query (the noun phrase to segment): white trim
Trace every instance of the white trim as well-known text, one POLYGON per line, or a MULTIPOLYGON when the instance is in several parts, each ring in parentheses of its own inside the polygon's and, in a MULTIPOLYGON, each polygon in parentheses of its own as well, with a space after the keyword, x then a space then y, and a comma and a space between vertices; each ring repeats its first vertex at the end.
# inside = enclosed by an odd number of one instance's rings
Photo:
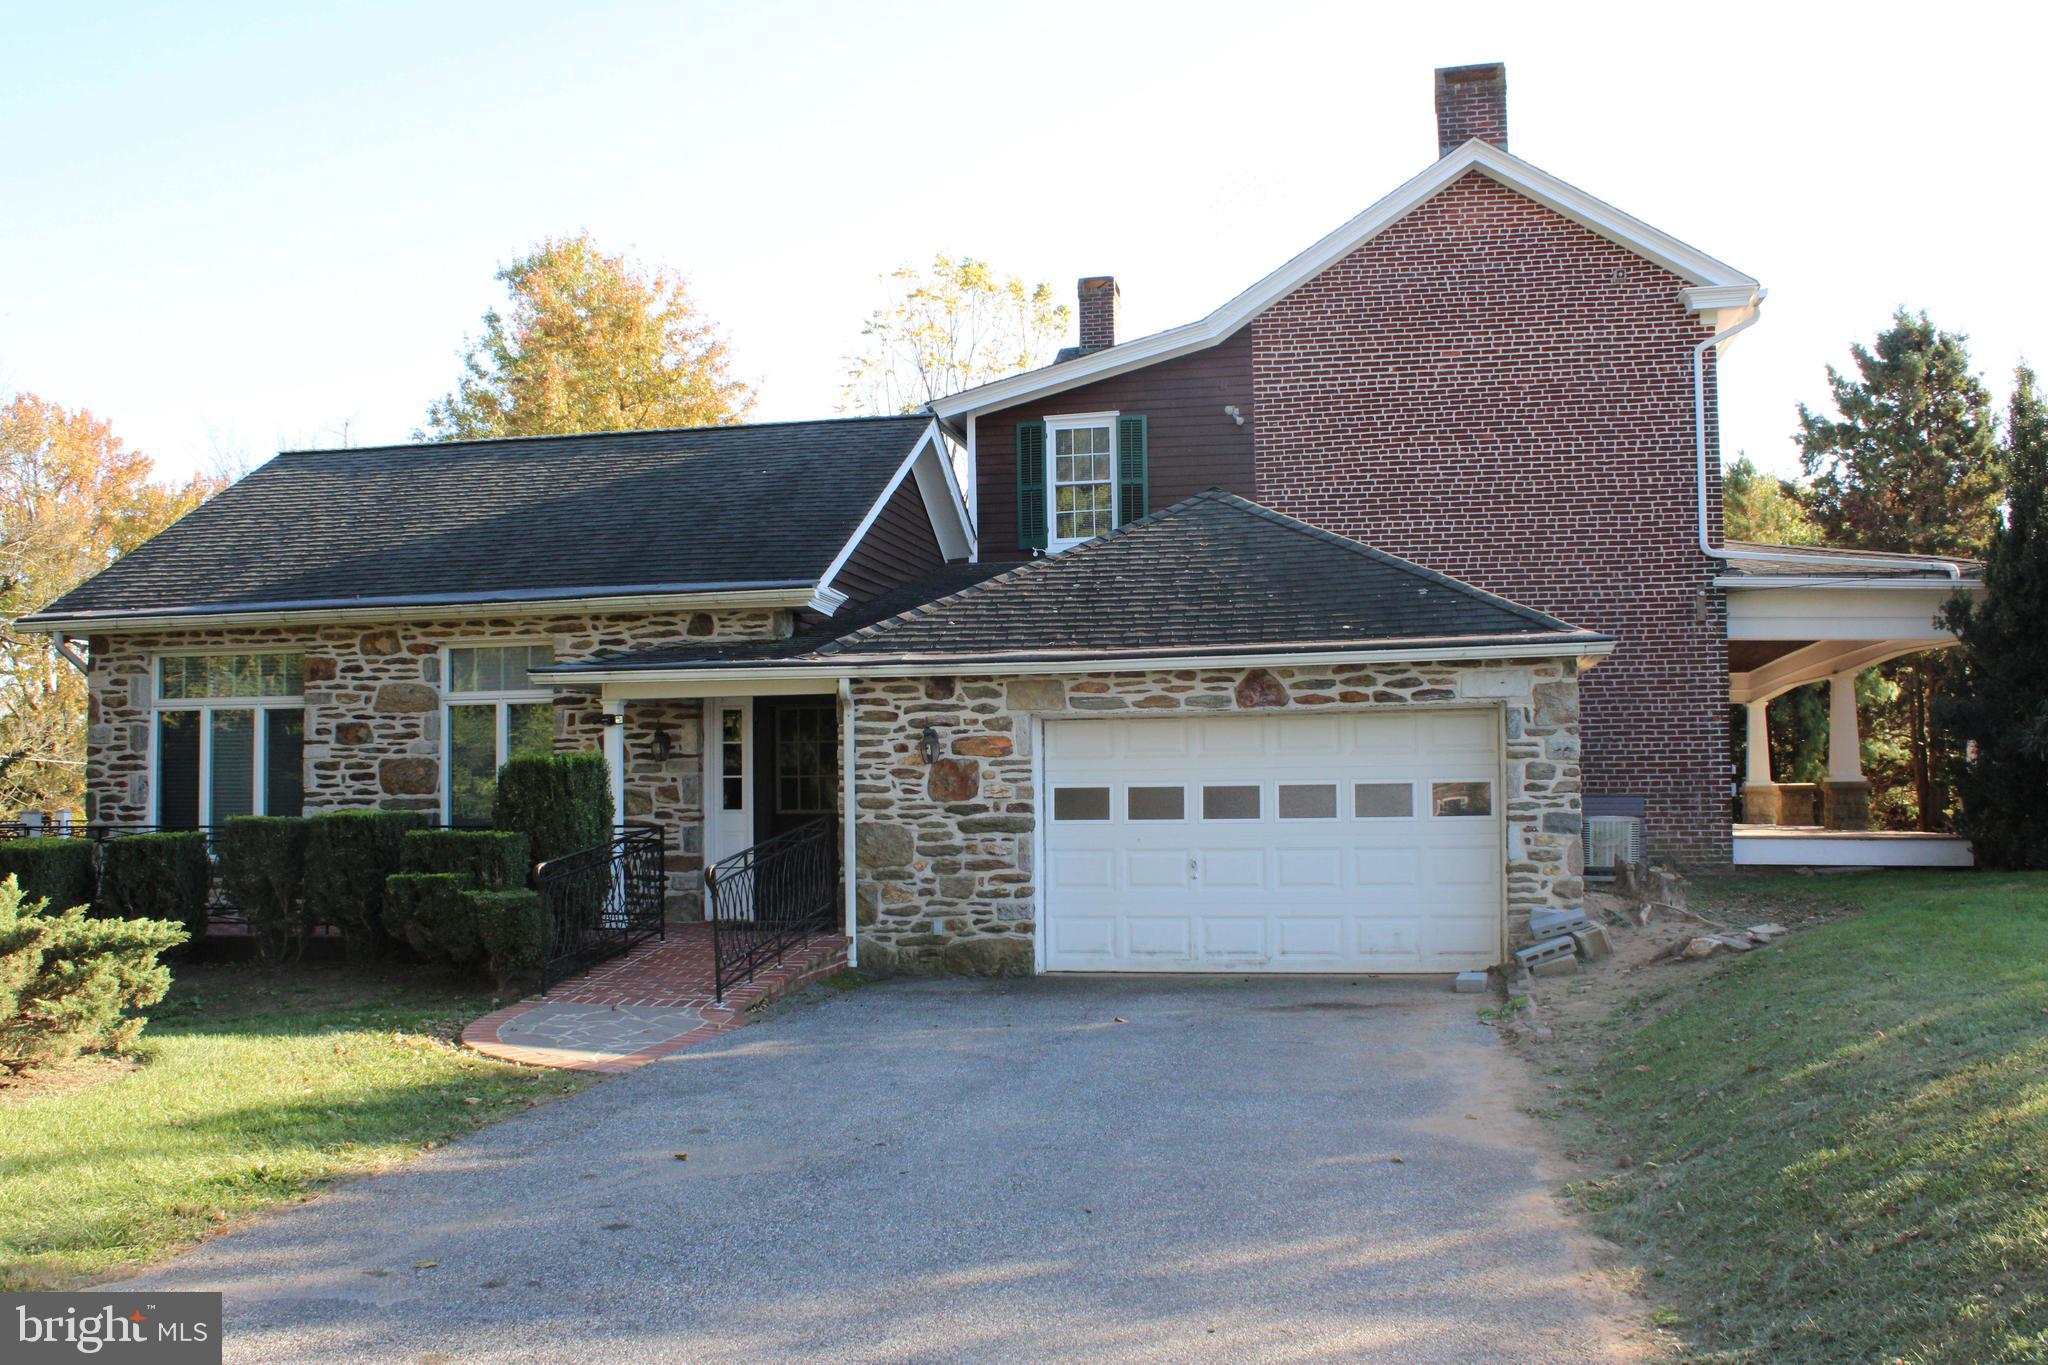
POLYGON ((1469 172, 1476 171, 1689 281, 1678 302, 1708 319, 1733 306, 1728 300, 1743 290, 1758 293, 1758 281, 1491 144, 1474 139, 1463 144, 1244 291, 1196 322, 1051 366, 994 381, 933 401, 930 409, 947 421, 1012 405, 1022 399, 1054 393, 1217 344, 1260 313, 1347 256, 1469 172))
POLYGON ((819 600, 828 594, 835 599, 829 607, 811 606, 830 616, 847 598, 831 586, 885 510, 906 477, 915 472, 920 496, 943 557, 950 561, 967 558, 973 550, 968 514, 948 465, 939 422, 931 421, 897 468, 858 525, 820 577, 819 600), (950 525, 938 512, 941 506, 953 515, 950 525), (942 481, 950 498, 938 486, 942 481))
MULTIPOLYGON (((161 713, 172 711, 195 712, 199 716, 198 727, 196 824, 202 829, 212 824, 212 712, 219 711, 251 711, 251 815, 269 815, 266 712, 274 710, 298 710, 301 714, 301 745, 306 743, 305 724, 308 707, 302 679, 301 691, 296 695, 183 698, 162 697, 162 661, 171 658, 227 656, 296 655, 304 662, 304 648, 254 648, 244 645, 155 651, 148 656, 148 713, 146 743, 147 807, 151 824, 162 825, 159 726, 161 713)), ((301 807, 303 811, 305 769, 303 752, 300 765, 301 807)))
MULTIPOLYGON (((1120 483, 1118 476, 1118 421, 1121 411, 1049 415, 1041 419, 1045 430, 1045 462, 1044 476, 1046 555, 1056 554, 1099 537, 1106 531, 1084 536, 1062 537, 1057 534, 1057 494, 1059 486, 1055 448, 1055 433, 1060 430, 1107 430, 1109 475, 1105 481, 1110 493, 1110 530, 1119 526, 1120 483)), ((1090 480, 1086 485, 1072 484, 1067 486, 1093 486, 1096 481, 1090 480)))
MULTIPOLYGON (((1613 640, 1484 647, 1427 647, 1208 655, 1103 655, 1085 659, 1050 658, 990 661, 967 658, 937 658, 910 662, 818 664, 721 669, 631 670, 561 674, 556 686, 637 683, 655 686, 697 683, 721 688, 742 681, 752 690, 768 691, 757 684, 846 677, 920 677, 934 674, 1000 676, 1186 669, 1332 665, 1353 663, 1577 658, 1587 668, 1614 651, 1613 640)), ((648 691, 645 696, 682 696, 674 691, 648 691)), ((790 687, 790 691, 827 690, 790 687)))
POLYGON ((840 678, 837 692, 840 721, 840 791, 839 812, 844 904, 843 908, 848 968, 858 968, 858 914, 855 810, 856 780, 855 708, 849 679, 840 678))
POLYGON ((1732 864, 1739 866, 1792 866, 1968 868, 1974 866, 1973 847, 1964 837, 1929 834, 1916 837, 1901 832, 1877 833, 1859 836, 1851 832, 1739 828, 1733 833, 1732 864))
POLYGON ((1031 779, 1034 796, 1033 819, 1033 864, 1032 868, 1034 973, 1045 974, 1049 946, 1045 927, 1047 900, 1045 883, 1047 864, 1047 829, 1050 819, 1050 799, 1045 779, 1045 713, 1033 712, 1026 717, 1031 748, 1031 779))
MULTIPOLYGON (((509 707, 513 705, 549 705, 552 728, 554 690, 545 683, 528 687, 458 692, 453 686, 449 654, 455 649, 547 649, 552 656, 554 645, 551 639, 496 638, 471 640, 458 638, 442 642, 437 653, 440 743, 438 758, 440 773, 439 812, 443 823, 452 823, 452 783, 453 767, 451 710, 456 706, 492 706, 496 768, 501 768, 509 757, 509 707)), ((615 793, 620 805, 614 817, 622 819, 623 797, 615 793)), ((606 756, 611 754, 609 730, 604 740, 606 756)))
POLYGON ((974 549, 970 556, 971 562, 979 562, 978 546, 979 526, 979 484, 977 418, 973 415, 969 415, 966 428, 967 478, 966 503, 974 549))
POLYGON ((339 622, 421 622, 457 618, 557 615, 569 612, 609 610, 710 608, 734 609, 792 607, 832 611, 845 595, 811 583, 793 588, 687 591, 606 596, 568 596, 498 601, 484 600, 440 601, 370 607, 331 605, 202 613, 100 614, 45 620, 27 616, 16 623, 19 629, 68 637, 146 630, 176 630, 206 627, 339 622))
POLYGON ((1789 589, 1812 588, 1889 591, 1914 590, 1940 593, 1945 600, 1961 591, 1982 593, 1985 587, 1981 580, 1926 577, 1904 578, 1837 577, 1821 575, 1807 576, 1719 575, 1713 581, 1716 587, 1738 591, 1746 589, 1789 589))

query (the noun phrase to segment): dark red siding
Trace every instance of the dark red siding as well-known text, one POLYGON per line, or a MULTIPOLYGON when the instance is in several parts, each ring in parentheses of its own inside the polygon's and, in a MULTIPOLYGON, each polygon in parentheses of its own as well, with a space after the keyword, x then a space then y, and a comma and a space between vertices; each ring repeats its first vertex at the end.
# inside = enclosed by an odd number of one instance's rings
POLYGON ((1247 330, 1212 348, 977 418, 976 435, 979 492, 978 529, 981 559, 1002 562, 1028 556, 1017 540, 1015 430, 1017 421, 1074 413, 1113 411, 1147 416, 1149 431, 1149 509, 1157 510, 1212 486, 1249 495, 1253 486, 1252 343, 1247 330), (1235 405, 1247 422, 1240 427, 1222 409, 1235 405))
POLYGON ((946 562, 913 473, 904 478, 830 586, 845 593, 855 602, 867 600, 936 568, 946 562))
MULTIPOLYGON (((1616 652, 1586 677, 1582 695, 1586 790, 1647 798, 1653 854, 1695 863, 1729 860, 1726 608, 1695 538, 1691 347, 1708 333, 1679 301, 1682 280, 1506 188, 1470 174, 1252 322, 1257 424, 1257 497, 1262 503, 1618 638, 1616 652)), ((1709 488, 1711 526, 1721 518, 1718 479, 1709 488)))

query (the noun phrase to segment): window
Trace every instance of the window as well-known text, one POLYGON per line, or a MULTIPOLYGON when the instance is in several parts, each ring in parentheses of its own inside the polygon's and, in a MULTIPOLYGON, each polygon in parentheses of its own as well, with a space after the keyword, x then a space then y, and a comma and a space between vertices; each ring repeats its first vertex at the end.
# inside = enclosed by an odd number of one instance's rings
POLYGON ((457 826, 490 823, 497 770, 512 757, 547 754, 553 749, 554 725, 551 692, 532 686, 527 670, 551 662, 551 649, 545 645, 450 646, 445 652, 446 819, 457 826))
POLYGON ((1185 790, 1178 786, 1132 786, 1127 789, 1127 818, 1134 821, 1177 821, 1185 818, 1185 790))
POLYGON ((303 811, 303 656, 295 653, 268 652, 169 656, 157 659, 154 792, 157 823, 170 828, 195 828, 250 814, 297 816, 303 811))
POLYGON ((1104 821, 1110 819, 1110 789, 1106 787, 1060 787, 1053 791, 1053 819, 1061 821, 1104 821))
POLYGON ((1279 784, 1277 796, 1277 814, 1280 819, 1336 819, 1337 789, 1334 783, 1311 784, 1279 784))
POLYGON ((1362 819, 1393 818, 1412 818, 1414 811, 1414 794, 1411 784, 1403 782, 1378 782, 1374 783, 1356 783, 1354 789, 1354 815, 1362 819))
POLYGON ((1051 452, 1051 545, 1060 548, 1110 532, 1116 526, 1115 499, 1114 414, 1066 419, 1049 419, 1046 425, 1051 452))
POLYGON ((737 707, 721 710, 720 739, 721 809, 728 811, 742 811, 746 804, 745 761, 746 713, 737 707))
POLYGON ((1260 818, 1260 787, 1256 785, 1215 785, 1203 787, 1203 818, 1210 820, 1256 820, 1260 818))
POLYGON ((1491 783, 1484 781, 1442 781, 1432 783, 1431 796, 1432 812, 1435 817, 1483 817, 1491 814, 1491 783))
POLYGON ((833 704, 805 705, 786 702, 775 710, 777 813, 788 815, 818 815, 835 813, 837 781, 836 752, 836 712, 833 704))

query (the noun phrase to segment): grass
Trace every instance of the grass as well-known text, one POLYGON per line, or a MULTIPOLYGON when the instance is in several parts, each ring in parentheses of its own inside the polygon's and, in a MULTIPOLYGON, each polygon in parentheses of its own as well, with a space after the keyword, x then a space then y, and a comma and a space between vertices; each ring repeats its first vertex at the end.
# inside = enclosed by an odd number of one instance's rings
POLYGON ((1647 1267, 1645 1290, 1697 1359, 1736 1361, 2048 1361, 2048 875, 1911 873, 1830 877, 1764 877, 1694 884, 1699 907, 1738 906, 1743 923, 1765 918, 1771 904, 1826 897, 1861 912, 1808 930, 1675 988, 1671 999, 1631 998, 1607 1024, 1612 1048, 1575 1087, 1566 1119, 1595 1165, 1625 1168, 1575 1186, 1603 1229, 1647 1267))
POLYGON ((0 1094, 0 1290, 44 1289, 118 1275, 170 1254, 242 1217, 307 1198, 329 1181, 381 1169, 584 1082, 570 1073, 519 1068, 470 1053, 454 1041, 461 1024, 492 1007, 489 997, 421 972, 322 965, 276 972, 245 965, 179 965, 172 993, 155 1011, 132 1060, 88 1062, 0 1094))

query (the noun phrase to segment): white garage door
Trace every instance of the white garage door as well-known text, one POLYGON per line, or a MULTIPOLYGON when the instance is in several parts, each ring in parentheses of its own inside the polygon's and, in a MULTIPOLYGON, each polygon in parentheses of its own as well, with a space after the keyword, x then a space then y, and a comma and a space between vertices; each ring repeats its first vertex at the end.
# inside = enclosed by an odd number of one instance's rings
POLYGON ((1050 722, 1045 726, 1046 824, 1045 967, 1057 971, 1446 972, 1490 967, 1501 955, 1503 853, 1501 834, 1497 713, 1472 709, 1382 713, 1050 722))

